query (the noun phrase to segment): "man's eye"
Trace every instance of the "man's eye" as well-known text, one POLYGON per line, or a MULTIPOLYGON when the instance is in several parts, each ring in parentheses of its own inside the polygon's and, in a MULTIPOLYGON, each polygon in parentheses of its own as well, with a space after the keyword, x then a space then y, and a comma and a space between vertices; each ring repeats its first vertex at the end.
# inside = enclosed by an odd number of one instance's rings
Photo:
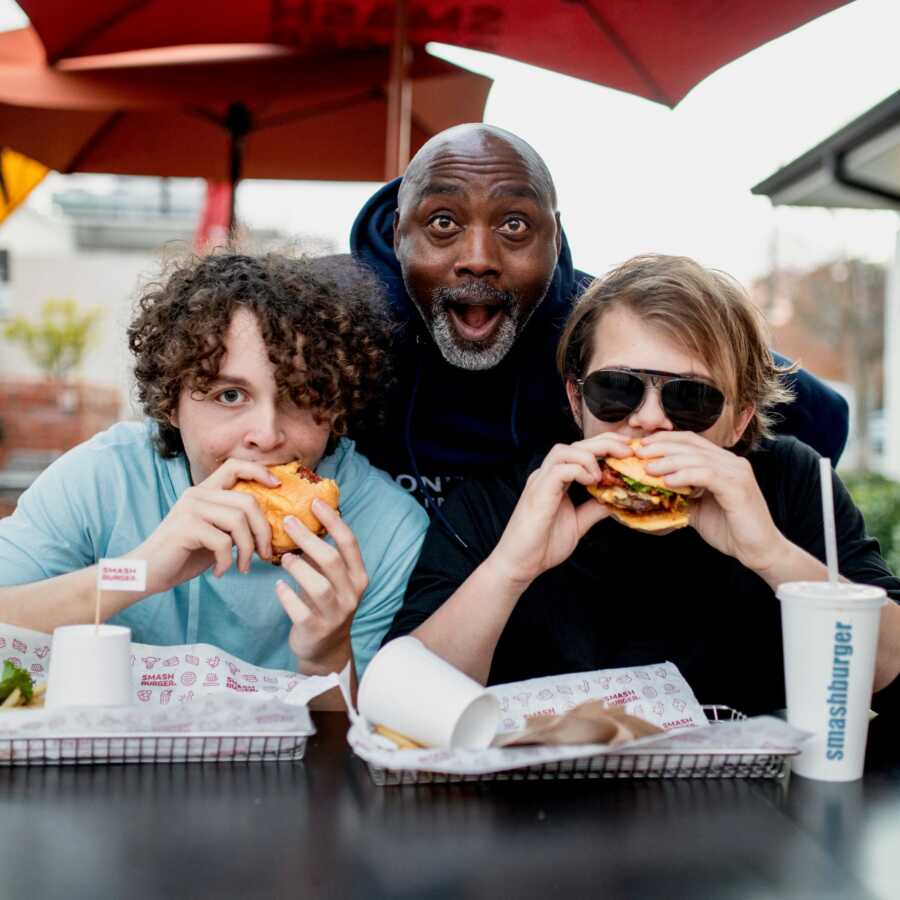
POLYGON ((525 220, 519 217, 511 216, 505 220, 499 228, 507 234, 514 235, 522 235, 528 230, 529 226, 525 220))
POLYGON ((442 214, 433 217, 429 220, 428 224, 430 228, 440 234, 452 233, 457 228, 457 224, 451 216, 442 214))
POLYGON ((242 401, 246 395, 242 390, 232 388, 220 392, 215 399, 222 404, 227 406, 236 405, 242 401))

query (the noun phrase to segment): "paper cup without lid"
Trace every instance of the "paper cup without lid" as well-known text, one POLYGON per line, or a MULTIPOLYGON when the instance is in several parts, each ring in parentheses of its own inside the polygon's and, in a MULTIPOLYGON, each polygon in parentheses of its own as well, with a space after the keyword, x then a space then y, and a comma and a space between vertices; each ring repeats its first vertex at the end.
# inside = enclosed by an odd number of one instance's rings
POLYGON ((814 734, 802 746, 802 753, 792 761, 792 771, 801 776, 829 781, 850 781, 862 777, 881 608, 887 600, 884 590, 877 587, 836 582, 794 582, 780 585, 776 594, 781 602, 784 654, 785 684, 789 723, 814 734))
POLYGON ((496 733, 500 713, 498 701, 478 683, 429 650, 417 639, 408 636, 392 640, 378 652, 367 667, 359 688, 358 705, 360 714, 372 724, 383 725, 426 746, 472 749, 482 749, 488 746, 496 733))
POLYGON ((132 677, 130 661, 131 633, 130 628, 103 624, 98 629, 93 625, 60 626, 53 633, 47 691, 45 703, 47 707, 80 706, 122 706, 132 703, 132 677))

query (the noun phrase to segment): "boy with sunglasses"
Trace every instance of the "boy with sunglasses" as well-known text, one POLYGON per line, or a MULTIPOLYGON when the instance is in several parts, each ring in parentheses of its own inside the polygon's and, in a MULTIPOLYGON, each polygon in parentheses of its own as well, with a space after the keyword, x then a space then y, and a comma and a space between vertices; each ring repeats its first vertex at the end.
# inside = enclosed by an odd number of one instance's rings
MULTIPOLYGON (((444 658, 484 683, 499 683, 545 675, 673 660, 704 703, 724 703, 753 714, 785 706, 780 611, 774 588, 781 582, 826 578, 817 453, 792 437, 772 437, 772 408, 788 399, 759 314, 743 290, 728 277, 679 257, 648 256, 633 259, 591 285, 574 309, 560 339, 558 359, 572 414, 584 437, 489 482, 465 484, 445 503, 444 512, 468 545, 465 551, 433 524, 388 638, 411 632, 444 658), (635 438, 651 472, 672 488, 690 486, 705 490, 692 507, 690 526, 661 537, 620 526, 585 489, 601 479, 598 457, 630 457, 635 438)), ((843 484, 833 476, 841 574, 852 581, 879 585, 900 601, 900 581, 890 573, 843 484)), ((900 608, 892 602, 883 610, 875 676, 876 691, 894 682, 900 668, 900 608)))

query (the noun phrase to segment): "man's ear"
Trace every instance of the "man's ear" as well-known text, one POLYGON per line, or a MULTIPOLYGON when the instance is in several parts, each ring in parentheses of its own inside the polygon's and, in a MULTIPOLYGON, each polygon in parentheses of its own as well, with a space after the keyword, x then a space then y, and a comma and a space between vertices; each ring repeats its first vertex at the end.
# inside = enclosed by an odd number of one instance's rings
POLYGON ((393 248, 395 255, 397 255, 399 240, 399 220, 400 216, 399 212, 399 208, 394 210, 393 223, 393 248))
POLYGON ((558 257, 561 250, 562 230, 561 219, 558 210, 555 214, 556 226, 556 251, 558 257))
POLYGON ((581 392, 573 379, 567 378, 565 384, 566 393, 572 415, 578 428, 583 431, 582 413, 581 406, 581 392))

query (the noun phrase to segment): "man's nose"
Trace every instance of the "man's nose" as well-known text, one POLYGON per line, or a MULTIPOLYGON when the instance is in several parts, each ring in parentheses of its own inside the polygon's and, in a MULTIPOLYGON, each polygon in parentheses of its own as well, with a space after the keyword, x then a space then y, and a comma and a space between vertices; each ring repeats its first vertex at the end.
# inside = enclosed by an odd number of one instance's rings
POLYGON ((246 445, 265 451, 278 447, 284 440, 284 429, 281 422, 281 416, 276 406, 269 403, 259 403, 254 406, 245 436, 244 441, 246 445))
POLYGON ((471 225, 466 228, 461 241, 457 245, 459 249, 454 268, 456 275, 463 277, 468 276, 480 277, 500 275, 501 265, 499 257, 496 236, 491 227, 471 225))
POLYGON ((673 430, 673 425, 667 417, 661 402, 660 391, 655 387, 648 387, 644 399, 639 409, 629 416, 628 423, 631 428, 648 434, 661 430, 673 430))

